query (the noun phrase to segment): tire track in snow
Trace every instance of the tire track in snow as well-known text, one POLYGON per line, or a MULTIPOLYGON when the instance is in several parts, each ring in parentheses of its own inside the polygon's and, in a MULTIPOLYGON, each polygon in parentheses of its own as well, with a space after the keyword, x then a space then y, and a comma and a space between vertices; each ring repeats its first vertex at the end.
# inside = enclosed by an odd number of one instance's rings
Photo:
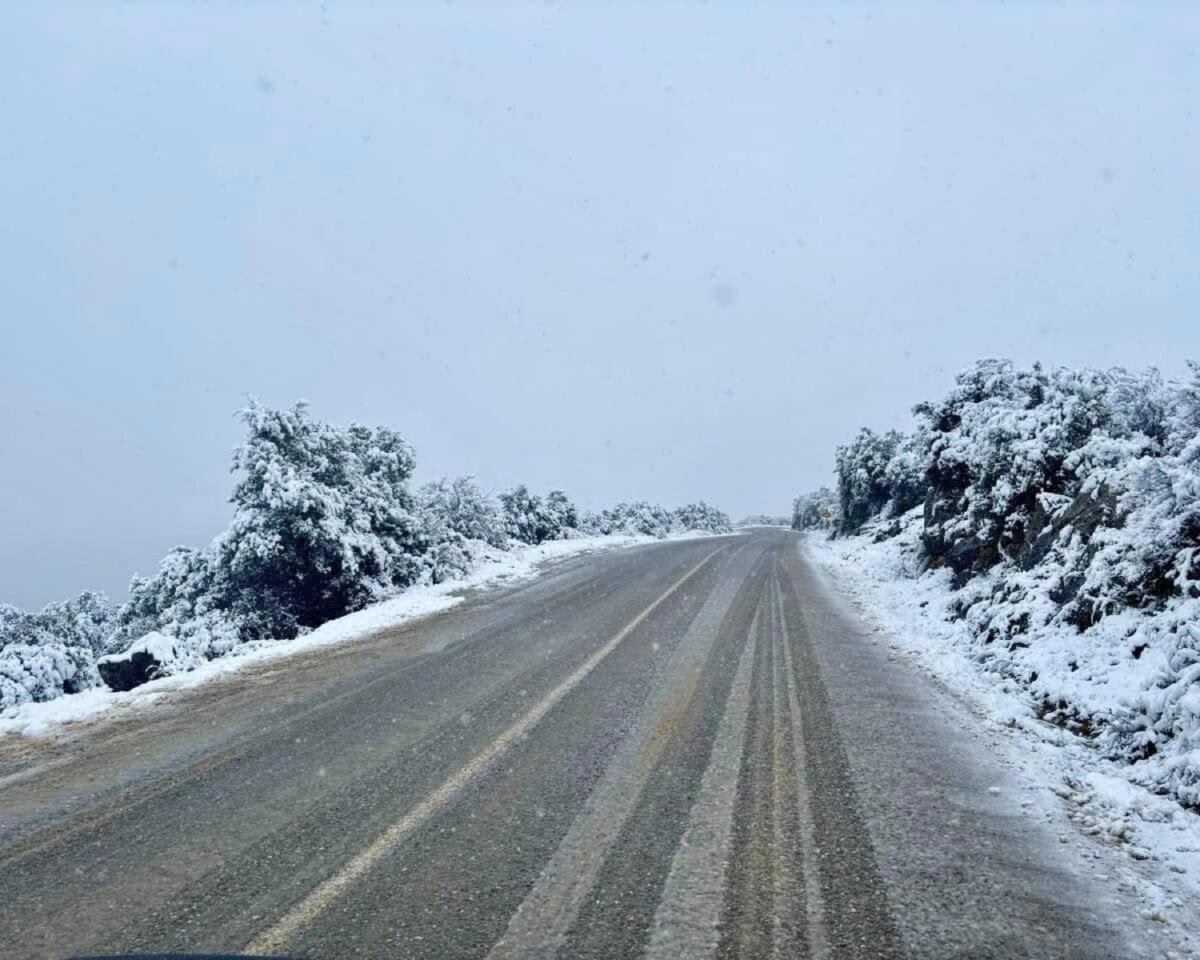
POLYGON ((715 955, 719 940, 718 920, 724 903, 726 870, 729 858, 739 770, 741 766, 751 689, 751 673, 756 652, 757 617, 746 640, 709 763, 702 778, 700 791, 672 864, 654 919, 645 960, 707 960, 715 955))
MULTIPOLYGON (((637 806, 644 788, 672 737, 677 735, 677 720, 701 686, 702 672, 717 638, 720 621, 732 603, 740 583, 730 580, 709 596, 665 668, 666 682, 654 695, 631 734, 613 760, 585 809, 580 813, 528 895, 511 918, 504 935, 488 953, 488 960, 521 960, 525 958, 552 958, 558 954, 581 906, 591 891, 615 839, 637 806)), ((742 551, 743 545, 727 558, 728 563, 742 551)))
POLYGON ((729 547, 723 546, 709 553, 681 577, 516 722, 502 733, 484 750, 469 761, 415 807, 394 823, 372 843, 353 857, 277 922, 257 935, 244 949, 251 954, 270 954, 276 952, 329 908, 367 873, 420 827, 447 806, 467 787, 534 727, 573 689, 577 686, 657 608, 697 573, 715 556, 729 547))

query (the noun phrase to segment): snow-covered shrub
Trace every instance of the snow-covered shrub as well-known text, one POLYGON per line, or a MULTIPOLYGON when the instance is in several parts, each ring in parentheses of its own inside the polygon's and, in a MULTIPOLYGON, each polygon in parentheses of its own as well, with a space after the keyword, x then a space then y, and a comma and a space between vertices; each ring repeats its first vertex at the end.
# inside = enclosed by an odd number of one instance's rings
POLYGON ((83 689, 92 684, 79 678, 80 666, 77 659, 71 655, 76 651, 59 643, 47 642, 39 644, 12 643, 0 648, 0 707, 8 707, 32 701, 41 702, 83 689))
POLYGON ((217 551, 211 547, 203 551, 181 546, 173 549, 160 561, 158 573, 148 578, 134 576, 131 580, 128 600, 119 611, 114 630, 107 643, 108 650, 122 650, 144 635, 160 629, 175 634, 200 622, 206 623, 216 647, 212 652, 218 654, 239 642, 240 632, 229 612, 224 583, 218 583, 217 551))
POLYGON ((932 564, 952 566, 960 586, 970 575, 1004 563, 1003 591, 1022 610, 1015 623, 1002 630, 990 619, 990 637, 1025 631, 1033 594, 1044 594, 1044 608, 1082 629, 1127 607, 1153 607, 1173 596, 1185 595, 1200 524, 1197 500, 1197 465, 1189 456, 1197 430, 1192 387, 1164 383, 1157 371, 1135 375, 1124 370, 1015 369, 1009 361, 988 360, 962 373, 947 398, 915 408, 929 437, 930 487, 923 538, 932 564))
POLYGON ((622 502, 599 512, 587 512, 580 516, 580 531, 592 535, 640 535, 664 538, 674 533, 690 532, 727 533, 733 528, 727 514, 704 501, 685 505, 673 510, 643 501, 631 502, 622 502))
POLYGON ((796 530, 808 530, 812 529, 831 530, 836 522, 840 511, 837 497, 828 487, 820 487, 816 491, 796 497, 793 503, 793 510, 790 527, 796 530))
POLYGON ((418 499, 421 510, 428 516, 435 519, 466 540, 481 541, 502 549, 508 547, 508 540, 499 506, 479 488, 473 477, 468 475, 451 479, 445 478, 423 485, 418 492, 418 499))
POLYGON ((789 527, 791 523, 791 518, 784 516, 774 516, 766 514, 752 514, 744 517, 737 522, 734 526, 738 527, 763 526, 774 526, 789 527))
POLYGON ((864 426, 851 443, 837 449, 835 458, 839 505, 841 510, 840 527, 843 533, 852 533, 870 518, 878 514, 891 499, 886 480, 886 468, 901 435, 894 431, 879 435, 864 426))
POLYGON ((599 512, 588 510, 579 511, 577 532, 581 535, 586 536, 599 536, 603 535, 603 521, 602 514, 599 512))
POLYGON ((1008 360, 984 360, 960 374, 948 395, 939 401, 920 404, 915 411, 927 437, 929 494, 926 506, 925 542, 933 563, 950 565, 961 578, 1030 549, 1050 520, 1049 508, 1065 509, 1066 500, 1085 494, 1102 499, 1105 476, 1116 476, 1135 457, 1161 455, 1163 385, 1157 374, 1131 375, 1122 370, 1018 369, 1008 360))
POLYGON ((924 431, 918 429, 915 433, 901 434, 884 471, 884 482, 888 490, 890 498, 883 511, 883 516, 891 518, 899 517, 925 501, 928 486, 926 476, 928 457, 928 446, 924 431))
POLYGON ((574 504, 562 490, 554 489, 547 494, 544 505, 544 511, 547 529, 553 532, 545 539, 561 539, 569 536, 578 529, 579 521, 578 510, 574 504))
POLYGON ((572 535, 579 522, 577 510, 562 490, 552 490, 545 499, 531 492, 522 484, 500 494, 506 533, 512 538, 523 543, 534 545, 550 540, 561 539, 572 535))
POLYGON ((343 429, 312 419, 302 402, 287 410, 273 410, 253 401, 241 414, 249 435, 234 452, 233 469, 241 474, 230 498, 237 510, 230 526, 215 544, 222 588, 228 602, 254 635, 286 637, 357 609, 404 586, 440 577, 425 528, 416 514, 407 483, 415 464, 411 446, 393 430, 352 424, 343 429))
POLYGON ((894 431, 878 434, 864 427, 850 444, 839 448, 836 453, 837 499, 840 510, 838 525, 840 534, 854 533, 867 521, 878 516, 900 516, 924 499, 924 461, 917 438, 894 431))
POLYGON ((663 539, 674 531, 674 518, 671 511, 659 505, 640 501, 631 503, 622 502, 600 512, 595 522, 597 532, 604 535, 621 534, 646 535, 663 539))
POLYGON ((8 604, 0 604, 0 708, 31 701, 44 701, 93 686, 99 681, 94 666, 96 658, 102 652, 116 612, 103 593, 86 592, 75 599, 51 604, 37 612, 27 612, 8 604))
POLYGON ((1092 456, 1087 464, 1083 488, 1110 499, 1114 523, 1096 531, 1086 572, 1071 614, 1080 625, 1096 621, 1106 614, 1127 607, 1153 607, 1172 597, 1200 597, 1200 366, 1192 365, 1192 383, 1167 385, 1138 396, 1138 426, 1152 432, 1135 434, 1135 439, 1108 451, 1106 462, 1092 456), (1155 411, 1150 417, 1143 412, 1148 407, 1155 411))
POLYGON ((673 511, 672 521, 674 529, 682 531, 692 531, 714 533, 728 533, 732 528, 728 515, 704 501, 682 506, 673 511))
POLYGON ((230 498, 237 508, 232 523, 203 550, 178 547, 165 557, 155 577, 134 579, 108 648, 120 652, 146 633, 157 632, 182 641, 176 662, 190 664, 222 655, 241 641, 284 638, 352 611, 411 583, 436 581, 452 575, 466 563, 456 533, 420 517, 406 485, 414 464, 410 446, 395 432, 356 425, 340 428, 312 419, 303 403, 286 410, 272 410, 253 400, 242 413, 248 437, 234 452, 233 469, 241 474, 230 498))
MULTIPOLYGON (((916 406, 917 427, 907 443, 913 462, 925 463, 928 493, 923 510, 866 528, 875 537, 901 526, 913 542, 920 531, 921 563, 953 571, 949 614, 964 621, 974 645, 971 654, 982 666, 1024 684, 1041 717, 1094 739, 1111 756, 1134 765, 1132 775, 1155 788, 1200 807, 1200 371, 1194 365, 1189 383, 1165 382, 1156 371, 1019 369, 1006 360, 986 360, 961 373, 945 398, 916 406)), ((883 497, 880 464, 887 446, 865 440, 856 454, 859 499, 877 504, 883 497)))
POLYGON ((531 492, 522 484, 501 493, 499 497, 503 513, 506 534, 513 539, 526 544, 537 544, 547 539, 544 524, 542 499, 531 492))

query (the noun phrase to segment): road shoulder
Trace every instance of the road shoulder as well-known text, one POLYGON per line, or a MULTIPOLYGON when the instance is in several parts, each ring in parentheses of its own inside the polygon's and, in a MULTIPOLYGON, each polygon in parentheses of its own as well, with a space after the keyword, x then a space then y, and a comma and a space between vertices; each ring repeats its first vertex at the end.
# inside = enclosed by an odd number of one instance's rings
MULTIPOLYGON (((891 897, 906 905, 903 933, 929 956, 931 944, 943 942, 950 957, 952 943, 942 940, 950 926, 962 924, 1007 945, 998 956, 1024 956, 1032 946, 1017 939, 1018 917, 1045 916, 1047 931, 1064 922, 1077 930, 1074 942, 1062 944, 1062 956, 1191 956, 1196 949, 1200 914, 1186 890, 1195 881, 1161 863, 1133 860, 1118 839, 1090 829, 1064 782, 1063 750, 1055 741, 1040 741, 994 717, 970 689, 940 680, 936 666, 944 650, 923 658, 914 647, 921 638, 891 636, 866 602, 873 585, 847 570, 832 578, 798 536, 789 566, 806 599, 804 611, 833 700, 891 897), (954 924, 941 923, 933 914, 907 908, 932 892, 940 909, 957 918, 954 924)), ((1180 845, 1192 845, 1180 830, 1180 845)))

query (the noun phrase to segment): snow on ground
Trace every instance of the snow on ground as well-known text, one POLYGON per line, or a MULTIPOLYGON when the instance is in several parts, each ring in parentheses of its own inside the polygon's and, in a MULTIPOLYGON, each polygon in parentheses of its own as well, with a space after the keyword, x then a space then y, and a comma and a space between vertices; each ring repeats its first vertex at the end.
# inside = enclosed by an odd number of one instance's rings
POLYGON ((894 652, 933 677, 986 724, 999 743, 1008 747, 1006 760, 1025 778, 1030 799, 1022 804, 1054 821, 1066 816, 1079 832, 1060 836, 1061 843, 1078 845, 1085 858, 1096 863, 1096 876, 1136 894, 1144 905, 1143 920, 1176 923, 1181 940, 1179 956, 1200 955, 1200 930, 1196 929, 1197 906, 1200 901, 1200 817, 1175 801, 1155 794, 1130 779, 1129 767, 1104 758, 1089 740, 1038 718, 1030 695, 1010 678, 983 671, 966 655, 973 643, 966 623, 948 619, 947 612, 952 595, 949 570, 921 571, 918 558, 919 524, 909 524, 899 536, 876 543, 870 533, 831 541, 816 531, 807 535, 802 548, 843 594, 851 599, 894 652))
MULTIPOLYGON (((304 635, 288 640, 244 644, 229 654, 190 671, 157 679, 127 692, 115 692, 99 687, 46 702, 27 703, 6 709, 0 717, 0 735, 15 733, 30 736, 48 735, 63 724, 89 719, 114 708, 137 708, 151 705, 173 691, 191 688, 246 667, 362 638, 441 612, 461 603, 466 590, 491 588, 533 578, 543 570, 546 563, 586 553, 662 541, 656 537, 620 534, 549 541, 539 545, 505 551, 490 548, 467 576, 435 585, 412 587, 392 598, 329 622, 304 635)), ((671 535, 670 540, 711 535, 694 532, 671 535)))

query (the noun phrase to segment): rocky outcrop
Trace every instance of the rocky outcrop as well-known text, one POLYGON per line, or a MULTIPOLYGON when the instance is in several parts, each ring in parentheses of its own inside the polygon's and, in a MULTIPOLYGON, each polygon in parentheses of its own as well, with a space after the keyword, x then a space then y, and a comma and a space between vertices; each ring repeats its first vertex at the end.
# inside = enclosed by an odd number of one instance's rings
POLYGON ((1070 527, 1086 544, 1101 525, 1117 525, 1117 498, 1115 493, 1103 486, 1095 491, 1078 495, 1073 499, 1045 495, 1039 498, 1030 520, 1023 544, 1016 557, 1019 566, 1025 570, 1031 569, 1043 560, 1061 534, 1070 527))
MULTIPOLYGON (((958 516, 959 497, 956 490, 941 490, 932 486, 925 502, 923 541, 931 567, 949 566, 955 573, 955 585, 960 586, 973 574, 987 569, 1009 556, 1024 570, 1030 570, 1045 558, 1061 534, 1070 528, 1087 543, 1101 525, 1118 525, 1116 494, 1104 487, 1072 498, 1053 494, 1038 495, 1015 539, 1002 544, 985 540, 970 532, 955 533, 951 522, 958 516)), ((996 526, 1003 528, 1003 518, 997 518, 996 526)))

